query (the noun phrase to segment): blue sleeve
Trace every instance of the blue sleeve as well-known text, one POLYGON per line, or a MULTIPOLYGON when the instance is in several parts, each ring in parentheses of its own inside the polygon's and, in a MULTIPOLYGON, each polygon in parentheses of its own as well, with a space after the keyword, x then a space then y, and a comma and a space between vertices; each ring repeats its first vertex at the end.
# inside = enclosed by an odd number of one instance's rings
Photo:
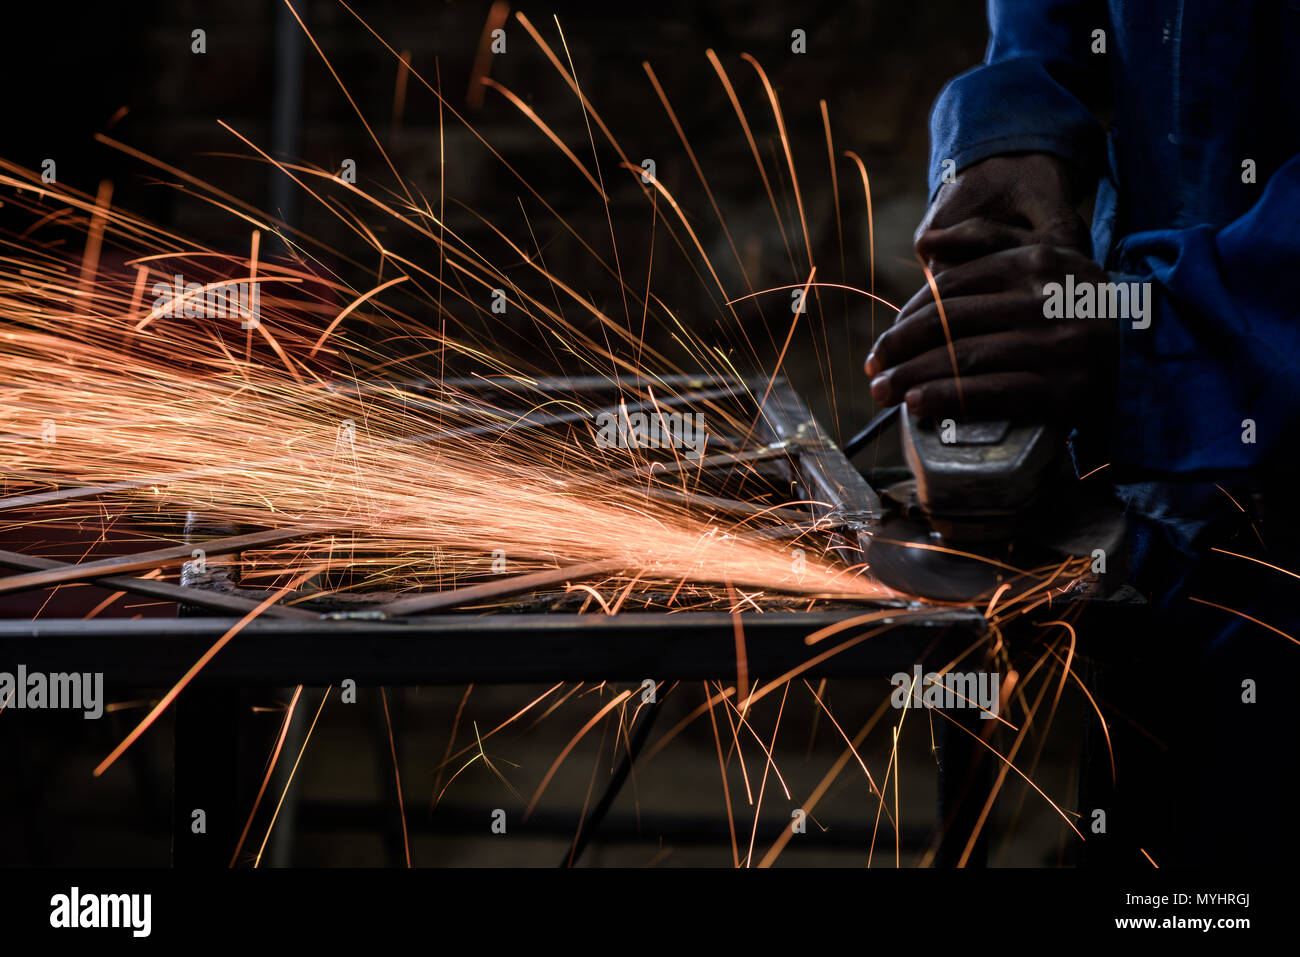
POLYGON ((1300 296, 1296 295, 1300 255, 1300 156, 1294 156, 1269 179, 1259 200, 1244 215, 1217 231, 1207 226, 1131 234, 1116 246, 1115 259, 1122 270, 1152 282, 1153 306, 1149 328, 1141 329, 1122 321, 1119 386, 1108 454, 1115 465, 1162 477, 1226 474, 1293 461, 1300 430, 1300 296))
POLYGON ((1099 170, 1104 159, 1104 136, 1091 108, 1103 105, 1109 88, 1106 54, 1092 52, 1095 30, 1105 30, 1107 43, 1111 42, 1109 17, 1104 0, 988 0, 990 40, 983 64, 951 80, 942 90, 931 113, 931 151, 929 181, 931 198, 941 184, 945 162, 952 159, 954 172, 997 154, 1027 151, 1054 153, 1091 173, 1099 170))

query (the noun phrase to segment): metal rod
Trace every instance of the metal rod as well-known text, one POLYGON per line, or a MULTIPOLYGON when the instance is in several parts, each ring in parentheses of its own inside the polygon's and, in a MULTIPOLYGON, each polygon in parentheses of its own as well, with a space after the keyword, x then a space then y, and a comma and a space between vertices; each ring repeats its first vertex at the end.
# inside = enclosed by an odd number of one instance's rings
MULTIPOLYGON (((195 545, 187 544, 157 550, 69 565, 0 578, 0 594, 66 582, 98 578, 115 573, 177 566, 192 559, 195 545)), ((213 540, 203 544, 204 549, 217 554, 240 551, 248 548, 276 544, 316 533, 311 529, 273 529, 213 540)))
POLYGON ((824 433, 803 402, 784 380, 778 380, 765 402, 763 418, 775 432, 775 438, 798 446, 798 474, 813 495, 831 506, 818 515, 845 529, 858 543, 858 547, 847 551, 862 552, 870 537, 879 524, 884 511, 879 499, 863 477, 848 461, 835 444, 824 433))
POLYGON ((843 450, 845 456, 851 458, 867 446, 877 434, 891 421, 901 407, 900 405, 887 408, 875 415, 867 425, 844 445, 843 450))
POLYGON ((750 390, 745 380, 730 377, 693 374, 659 376, 653 379, 622 376, 609 377, 593 376, 551 377, 529 380, 506 376, 482 376, 439 379, 416 379, 388 380, 380 384, 347 381, 333 384, 329 388, 339 391, 363 391, 386 388, 408 389, 416 392, 427 389, 466 391, 496 390, 509 393, 606 393, 660 386, 669 389, 697 389, 726 386, 734 392, 750 390))
POLYGON ((655 463, 581 476, 574 480, 572 484, 584 484, 601 481, 610 481, 641 476, 653 476, 673 474, 688 470, 707 470, 729 465, 736 465, 792 456, 792 449, 782 445, 747 451, 718 453, 698 459, 678 458, 671 462, 655 463))
POLYGON ((648 706, 646 715, 630 741, 628 750, 607 785, 601 799, 581 826, 578 836, 570 852, 561 863, 559 867, 572 867, 578 862, 586 848, 601 826, 621 791, 647 740, 656 718, 662 709, 662 705, 656 702, 648 706))
POLYGON ((389 617, 400 617, 406 615, 456 608, 477 601, 508 597, 598 575, 615 573, 622 570, 624 563, 620 561, 600 561, 541 571, 441 592, 421 594, 388 602, 373 610, 389 617))
MULTIPOLYGON (((379 444, 380 447, 426 441, 444 441, 498 434, 519 428, 541 428, 589 420, 602 412, 618 412, 621 407, 589 411, 585 410, 531 417, 526 414, 508 422, 466 427, 446 431, 407 436, 379 444)), ((675 396, 667 396, 653 401, 645 400, 624 406, 630 412, 652 410, 657 406, 669 407, 691 403, 705 403, 732 395, 733 389, 712 389, 675 396)))
MULTIPOLYGON (((215 610, 242 614, 253 610, 261 604, 260 600, 219 592, 128 576, 107 576, 89 580, 89 584, 180 603, 198 605, 215 610)), ((31 570, 41 570, 78 567, 67 563, 0 549, 0 565, 31 570)), ((303 620, 319 620, 319 614, 297 608, 271 604, 262 613, 273 617, 292 618, 303 620)))
POLYGON ((645 489, 644 494, 656 500, 680 504, 686 506, 701 505, 722 513, 750 517, 758 515, 791 524, 807 523, 811 515, 793 509, 777 506, 764 506, 732 499, 716 497, 698 493, 684 493, 671 489, 645 489))
MULTIPOLYGON (((345 674, 363 685, 535 683, 547 681, 642 681, 646 679, 725 680, 736 676, 735 616, 726 612, 623 612, 616 616, 564 613, 530 614, 443 614, 397 621, 305 621, 257 618, 202 669, 201 681, 239 687, 327 686, 345 674)), ((804 677, 886 676, 958 655, 987 627, 981 613, 969 610, 899 611, 898 617, 853 627, 811 649, 802 640, 819 629, 862 615, 861 606, 830 611, 741 613, 749 673, 774 677, 817 658, 804 677), (850 646, 852 639, 888 625, 886 629, 850 646), (843 643, 844 649, 822 658, 843 643)), ((103 672, 108 687, 170 685, 239 621, 227 616, 170 619, 64 619, 0 620, 0 666, 11 671, 21 662, 32 672, 103 672)))
POLYGON ((59 501, 90 497, 143 487, 156 483, 140 481, 131 481, 104 485, 57 489, 51 491, 0 498, 0 511, 26 507, 59 501))

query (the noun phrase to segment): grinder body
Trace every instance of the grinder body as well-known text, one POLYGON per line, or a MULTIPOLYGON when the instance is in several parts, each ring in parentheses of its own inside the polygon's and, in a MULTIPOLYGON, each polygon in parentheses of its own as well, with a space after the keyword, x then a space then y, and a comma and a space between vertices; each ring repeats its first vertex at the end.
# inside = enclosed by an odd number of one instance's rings
POLYGON ((948 419, 936 422, 923 420, 904 410, 902 421, 902 442, 905 459, 916 483, 916 496, 934 532, 946 541, 965 543, 995 543, 1011 539, 1058 469, 1065 443, 1061 431, 1040 423, 1018 423, 1005 420, 961 423, 948 419))

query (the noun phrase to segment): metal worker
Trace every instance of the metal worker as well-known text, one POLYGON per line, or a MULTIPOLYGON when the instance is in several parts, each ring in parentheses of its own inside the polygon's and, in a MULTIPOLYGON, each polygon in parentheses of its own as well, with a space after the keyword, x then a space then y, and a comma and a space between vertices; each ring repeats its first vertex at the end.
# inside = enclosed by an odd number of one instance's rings
POLYGON ((1300 3, 1289 0, 1109 0, 989 0, 990 41, 984 63, 947 83, 932 111, 929 208, 915 235, 916 251, 933 270, 953 342, 961 399, 940 316, 927 282, 875 344, 866 364, 875 400, 929 416, 1010 417, 1045 415, 1073 428, 1072 449, 1080 472, 1103 466, 1129 508, 1133 537, 1128 573, 1156 610, 1153 634, 1140 636, 1151 670, 1121 672, 1108 708, 1121 780, 1106 829, 1086 833, 1091 850, 1108 849, 1120 863, 1137 864, 1139 848, 1160 864, 1284 858, 1295 846, 1295 819, 1281 783, 1296 743, 1292 682, 1300 659, 1300 580, 1258 562, 1300 571, 1300 483, 1300 161, 1300 3), (1090 230, 1080 215, 1094 195, 1090 230))

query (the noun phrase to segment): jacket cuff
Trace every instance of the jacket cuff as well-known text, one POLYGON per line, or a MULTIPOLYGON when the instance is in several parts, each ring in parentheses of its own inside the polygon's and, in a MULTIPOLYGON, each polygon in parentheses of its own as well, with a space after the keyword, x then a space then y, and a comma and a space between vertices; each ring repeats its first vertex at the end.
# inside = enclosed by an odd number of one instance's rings
POLYGON ((1100 127, 1090 110, 1054 78, 1039 58, 1023 57, 977 67, 949 81, 939 95, 931 113, 931 147, 929 182, 931 200, 943 183, 946 170, 952 175, 991 156, 1019 152, 1045 152, 1058 155, 1095 176, 1104 160, 1104 138, 1100 127))

